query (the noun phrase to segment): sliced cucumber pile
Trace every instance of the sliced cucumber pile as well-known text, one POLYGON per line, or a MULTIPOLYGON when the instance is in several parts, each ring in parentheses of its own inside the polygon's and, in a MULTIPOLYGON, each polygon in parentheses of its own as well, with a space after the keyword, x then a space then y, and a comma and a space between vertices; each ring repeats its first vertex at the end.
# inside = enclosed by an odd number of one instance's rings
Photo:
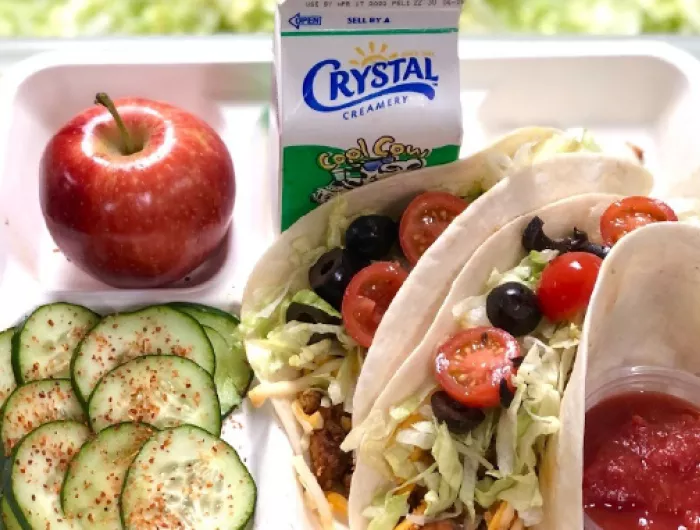
POLYGON ((55 303, 42 306, 35 310, 14 333, 12 359, 15 376, 18 383, 51 378, 68 378, 70 362, 74 349, 87 333, 100 319, 99 315, 84 307, 66 303, 55 303))
POLYGON ((168 305, 192 316, 203 326, 214 349, 216 359, 215 382, 220 401, 222 415, 227 415, 239 405, 247 393, 253 378, 253 372, 248 364, 243 343, 238 332, 239 320, 232 315, 217 309, 202 305, 182 302, 176 302, 168 305))
POLYGON ((155 434, 142 448, 129 470, 123 486, 121 500, 121 513, 125 530, 137 530, 161 528, 179 528, 237 530, 244 528, 252 516, 256 500, 256 489, 253 479, 235 451, 221 440, 198 428, 191 426, 183 426, 155 434))
POLYGON ((204 305, 180 303, 147 307, 137 311, 100 317, 89 309, 72 304, 58 303, 39 307, 19 327, 0 332, 0 436, 3 447, 0 460, 5 458, 0 487, 0 529, 78 530, 135 528, 146 530, 163 528, 236 530, 244 528, 255 510, 255 484, 233 448, 219 439, 223 417, 241 403, 252 377, 238 334, 236 317, 204 305), (152 488, 141 482, 153 473, 153 481, 164 481, 165 487, 152 488), (137 492, 126 509, 124 498, 133 488, 137 492), (141 498, 151 497, 157 505, 145 505, 141 498))

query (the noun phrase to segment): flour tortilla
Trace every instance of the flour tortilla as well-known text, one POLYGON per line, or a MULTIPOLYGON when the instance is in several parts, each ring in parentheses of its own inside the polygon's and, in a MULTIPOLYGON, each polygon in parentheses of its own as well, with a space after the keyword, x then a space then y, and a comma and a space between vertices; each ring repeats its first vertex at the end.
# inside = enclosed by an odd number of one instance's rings
MULTIPOLYGON (((700 333, 700 227, 678 223, 659 223, 639 229, 620 240, 605 260, 589 308, 589 317, 584 326, 579 356, 587 360, 586 389, 597 388, 610 372, 621 367, 652 366, 683 370, 689 374, 700 375, 700 356, 696 353, 700 333)), ((581 489, 583 462, 583 429, 567 432, 567 440, 561 442, 572 444, 575 450, 568 451, 568 475, 559 477, 558 485, 565 481, 570 483, 565 500, 558 508, 570 518, 567 528, 571 530, 583 530, 583 502, 581 489)), ((576 412, 583 421, 585 395, 579 389, 574 396, 582 402, 576 404, 576 412)))
MULTIPOLYGON (((545 221, 546 233, 552 237, 562 237, 570 234, 574 226, 587 232, 593 241, 600 241, 599 228, 600 213, 611 203, 619 199, 621 195, 596 193, 577 196, 551 204, 514 220, 490 237, 471 257, 453 283, 442 306, 424 338, 385 387, 375 404, 370 414, 381 413, 386 417, 390 408, 405 400, 433 381, 432 365, 435 348, 459 328, 451 311, 455 305, 468 297, 482 294, 493 268, 503 271, 513 268, 526 255, 520 244, 522 232, 535 214, 545 221)), ((585 355, 579 352, 562 402, 560 434, 550 439, 547 446, 547 467, 540 472, 540 481, 545 509, 545 519, 537 530, 558 530, 571 528, 570 498, 580 498, 580 480, 570 479, 576 470, 572 467, 581 448, 584 412, 585 355)), ((353 477, 349 502, 350 530, 366 530, 368 521, 360 514, 369 505, 376 491, 387 484, 382 475, 368 465, 361 449, 357 453, 357 466, 353 477)), ((642 191, 630 185, 626 194, 638 194, 642 191)))

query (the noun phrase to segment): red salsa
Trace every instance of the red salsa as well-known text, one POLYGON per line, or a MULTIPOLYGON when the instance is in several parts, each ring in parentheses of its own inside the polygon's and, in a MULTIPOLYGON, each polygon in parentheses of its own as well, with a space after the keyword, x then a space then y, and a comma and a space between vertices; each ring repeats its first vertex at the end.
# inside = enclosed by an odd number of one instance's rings
POLYGON ((603 530, 700 530, 700 410, 687 402, 665 394, 646 392, 630 392, 606 399, 588 411, 585 420, 583 495, 585 511, 603 530))

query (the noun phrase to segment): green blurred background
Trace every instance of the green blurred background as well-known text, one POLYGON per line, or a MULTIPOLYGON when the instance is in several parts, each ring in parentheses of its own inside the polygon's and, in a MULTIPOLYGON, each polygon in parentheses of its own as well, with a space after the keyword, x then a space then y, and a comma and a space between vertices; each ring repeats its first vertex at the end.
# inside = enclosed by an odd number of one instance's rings
MULTIPOLYGON (((111 35, 149 35, 178 34, 201 35, 228 33, 270 32, 272 28, 275 0, 0 0, 0 37, 65 37, 111 35)), ((461 24, 463 33, 480 34, 524 33, 529 34, 607 34, 628 35, 656 33, 700 35, 700 0, 466 0, 461 24)))

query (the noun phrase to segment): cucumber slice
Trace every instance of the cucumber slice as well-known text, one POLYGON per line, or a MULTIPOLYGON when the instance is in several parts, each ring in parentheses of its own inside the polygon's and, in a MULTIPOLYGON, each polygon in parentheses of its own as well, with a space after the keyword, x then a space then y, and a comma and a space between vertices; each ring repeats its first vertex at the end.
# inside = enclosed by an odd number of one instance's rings
POLYGON ((12 339, 14 332, 14 327, 0 333, 0 407, 16 387, 16 383, 12 366, 12 339))
POLYGON ((116 530, 122 528, 119 511, 118 502, 123 482, 129 466, 143 445, 155 432, 153 428, 147 425, 134 423, 122 423, 107 428, 83 446, 68 468, 61 493, 61 502, 65 515, 70 518, 77 518, 81 520, 83 530, 111 529, 116 530), (108 498, 110 502, 99 501, 108 498))
POLYGON ((69 380, 56 379, 52 380, 35 381, 19 386, 8 398, 2 411, 2 423, 0 427, 0 433, 5 454, 9 455, 16 444, 26 435, 40 425, 58 420, 73 420, 86 423, 86 418, 82 407, 76 396, 69 380))
POLYGON ((220 412, 222 416, 226 415, 241 403, 242 399, 235 386, 233 380, 226 372, 226 366, 225 361, 230 353, 230 348, 220 333, 213 329, 207 326, 203 327, 213 347, 217 361, 214 379, 216 388, 220 403, 220 412))
POLYGON ((145 530, 158 528, 239 530, 245 528, 254 513, 256 498, 256 488, 252 477, 234 449, 223 441, 193 426, 186 425, 177 428, 159 432, 146 442, 130 467, 122 489, 121 508, 122 521, 126 530, 145 530))
POLYGON ((68 378, 70 374, 70 362, 75 348, 92 327, 100 320, 100 316, 83 306, 65 303, 55 303, 38 307, 16 331, 13 340, 12 360, 15 378, 19 383, 50 378, 68 378))
POLYGON ((146 423, 160 429, 178 426, 186 423, 198 426, 217 436, 221 433, 220 407, 213 380, 209 373, 191 360, 171 355, 151 355, 137 358, 116 368, 103 377, 90 397, 88 407, 90 422, 95 432, 100 432, 110 425, 127 421, 146 423))
POLYGON ((223 357, 217 356, 217 372, 221 381, 228 380, 234 385, 239 396, 245 397, 253 378, 253 373, 247 361, 243 344, 238 331, 239 320, 235 316, 215 308, 203 305, 183 302, 174 302, 169 305, 192 316, 203 326, 212 328, 222 336, 230 348, 229 354, 223 357))
POLYGON ((1 503, 2 521, 6 530, 23 530, 19 523, 7 499, 7 497, 3 497, 1 503))
POLYGON ((204 331, 197 321, 188 315, 167 306, 151 306, 135 312, 111 315, 106 317, 87 335, 74 354, 71 365, 71 376, 79 398, 86 403, 99 380, 109 371, 124 363, 140 356, 158 354, 175 355, 191 359, 212 375, 215 369, 215 359, 213 349, 204 331))
POLYGON ((72 458, 90 437, 89 427, 75 421, 57 421, 42 425, 25 437, 17 446, 13 454, 10 481, 11 486, 6 493, 10 505, 22 527, 34 529, 67 530, 78 530, 82 527, 80 521, 68 518, 63 514, 60 503, 60 492, 66 470, 72 458))
POLYGON ((172 302, 167 305, 190 315, 203 325, 209 326, 219 332, 229 344, 233 343, 237 338, 239 319, 231 314, 213 307, 201 304, 186 302, 172 302))

